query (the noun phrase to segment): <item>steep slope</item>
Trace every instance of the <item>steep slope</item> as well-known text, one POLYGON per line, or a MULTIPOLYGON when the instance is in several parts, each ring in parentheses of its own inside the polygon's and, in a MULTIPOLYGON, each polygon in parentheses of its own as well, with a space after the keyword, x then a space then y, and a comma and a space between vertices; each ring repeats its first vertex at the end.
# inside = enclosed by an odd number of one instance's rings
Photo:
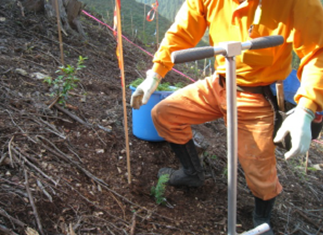
MULTIPOLYGON (((43 82, 43 76, 57 77, 56 71, 61 64, 59 44, 55 22, 49 22, 41 13, 37 14, 26 12, 23 17, 20 9, 13 1, 3 0, 0 6, 0 180, 0 234, 31 234, 29 227, 41 234, 227 234, 227 193, 226 129, 222 119, 194 127, 194 137, 197 142, 207 177, 205 185, 198 189, 166 187, 165 197, 168 202, 166 206, 158 205, 150 194, 151 187, 156 185, 158 169, 166 166, 177 167, 178 163, 166 142, 149 142, 136 138, 132 133, 132 113, 129 104, 131 90, 126 88, 126 112, 129 135, 131 184, 128 183, 129 176, 125 140, 125 122, 123 112, 120 73, 115 53, 116 45, 112 32, 106 27, 83 14, 81 18, 88 39, 84 41, 63 34, 65 65, 75 65, 79 56, 87 57, 84 68, 77 73, 80 82, 67 99, 68 106, 49 106, 52 101, 51 88, 43 82)), ((308 174, 302 168, 305 159, 298 158, 286 163, 282 157, 283 150, 277 150, 278 172, 285 191, 278 199, 273 215, 274 230, 278 234, 321 234, 323 213, 322 209, 323 189, 322 184, 323 176, 321 170, 313 171, 322 164, 322 146, 313 141, 310 158, 308 174)), ((127 85, 151 67, 151 56, 124 39, 125 75, 127 85)), ((241 232, 252 228, 251 217, 253 198, 245 184, 242 170, 239 168, 238 194, 237 231, 241 232)), ((192 83, 173 70, 165 79, 172 83, 179 82, 192 83)), ((137 45, 153 53, 153 49, 136 40, 137 45)), ((89 7, 85 10, 100 19, 89 7)), ((182 71, 186 67, 175 67, 182 71)), ((196 75, 187 73, 192 77, 196 75)))

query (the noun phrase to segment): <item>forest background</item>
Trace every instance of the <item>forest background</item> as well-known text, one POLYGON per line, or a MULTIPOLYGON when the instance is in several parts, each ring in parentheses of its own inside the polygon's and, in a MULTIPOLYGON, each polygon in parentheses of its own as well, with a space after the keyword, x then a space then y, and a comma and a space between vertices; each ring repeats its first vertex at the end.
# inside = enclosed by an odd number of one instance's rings
MULTIPOLYGON (((158 15, 153 16, 153 8, 157 1, 158 0, 121 0, 121 17, 123 33, 129 36, 131 40, 135 41, 138 40, 146 44, 146 47, 152 47, 152 51, 155 49, 154 45, 160 43, 165 33, 174 21, 176 15, 181 6, 186 0, 159 0, 157 9, 158 15), (149 22, 146 18, 150 12, 150 19, 154 19, 149 22)), ((91 10, 96 12, 101 15, 103 19, 105 19, 107 24, 113 25, 113 16, 115 1, 113 0, 81 0, 81 2, 85 3, 91 10)), ((297 69, 299 64, 299 59, 295 53, 293 53, 293 58, 292 65, 293 69, 297 69)), ((208 40, 208 31, 197 46, 205 46, 209 45, 208 40)), ((198 61, 197 66, 202 67, 206 65, 205 61, 198 61)), ((323 0, 319 1, 323 4, 323 0)))

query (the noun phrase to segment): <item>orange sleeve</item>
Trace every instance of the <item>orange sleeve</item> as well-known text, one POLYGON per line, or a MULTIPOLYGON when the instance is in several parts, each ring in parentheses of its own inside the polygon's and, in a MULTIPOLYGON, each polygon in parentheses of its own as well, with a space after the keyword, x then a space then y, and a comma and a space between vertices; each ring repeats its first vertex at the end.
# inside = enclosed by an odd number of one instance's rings
POLYGON ((301 81, 301 85, 295 97, 295 101, 305 107, 310 109, 315 112, 316 111, 323 111, 323 31, 321 30, 323 27, 323 8, 321 2, 318 0, 297 0, 295 3, 293 19, 294 20, 293 39, 293 46, 295 52, 301 59, 298 71, 298 76, 301 81))
POLYGON ((205 13, 205 7, 202 0, 188 0, 184 2, 177 15, 175 21, 166 33, 157 52, 155 54, 153 59, 154 65, 152 69, 154 71, 163 77, 171 70, 174 65, 171 61, 171 53, 174 51, 195 47, 203 36, 207 27, 207 23, 205 13))

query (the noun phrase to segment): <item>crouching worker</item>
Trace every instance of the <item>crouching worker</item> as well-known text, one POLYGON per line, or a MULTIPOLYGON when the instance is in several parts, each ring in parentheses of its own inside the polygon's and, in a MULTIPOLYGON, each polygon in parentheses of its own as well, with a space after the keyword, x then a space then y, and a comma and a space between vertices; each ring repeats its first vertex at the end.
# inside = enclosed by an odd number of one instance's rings
MULTIPOLYGON (((285 42, 279 47, 247 51, 236 57, 237 104, 238 114, 238 157, 245 174, 247 184, 255 198, 255 207, 253 215, 254 227, 267 221, 268 225, 275 199, 283 190, 277 176, 275 153, 275 143, 281 142, 288 133, 291 138, 291 149, 284 154, 286 159, 297 155, 304 154, 309 148, 311 140, 311 123, 314 118, 314 112, 323 110, 323 30, 317 30, 323 28, 323 10, 320 0, 244 0, 186 0, 179 11, 173 24, 167 32, 160 46, 153 59, 153 66, 147 73, 147 77, 137 88, 131 98, 131 106, 136 109, 147 102, 161 80, 174 65, 171 61, 170 55, 174 51, 195 47, 204 35, 206 29, 209 29, 209 41, 211 46, 217 46, 219 42, 232 41, 245 41, 262 36, 279 35, 284 36, 285 42), (292 49, 301 59, 298 74, 301 84, 294 98, 297 105, 294 112, 284 121, 273 139, 274 131, 274 112, 270 103, 263 93, 264 88, 276 81, 285 79, 291 71, 292 49)), ((178 169, 162 168, 157 175, 170 174, 169 184, 175 186, 186 185, 192 187, 197 187, 203 185, 204 175, 192 138, 191 125, 204 123, 220 118, 226 119, 226 97, 225 58, 221 56, 216 56, 216 72, 213 76, 196 82, 174 93, 156 105, 152 111, 152 118, 159 135, 169 142, 182 167, 178 169)), ((272 230, 265 234, 274 234, 272 230)))

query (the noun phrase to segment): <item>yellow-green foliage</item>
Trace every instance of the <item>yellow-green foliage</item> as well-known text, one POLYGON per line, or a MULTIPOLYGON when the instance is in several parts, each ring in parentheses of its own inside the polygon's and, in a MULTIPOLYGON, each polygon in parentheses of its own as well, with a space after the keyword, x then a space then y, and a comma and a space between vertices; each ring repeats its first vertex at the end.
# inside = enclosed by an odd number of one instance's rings
POLYGON ((155 198, 157 204, 160 205, 160 204, 164 205, 166 202, 166 198, 164 196, 165 191, 166 187, 166 183, 168 182, 169 178, 169 174, 163 174, 159 179, 156 186, 153 186, 151 189, 151 196, 152 194, 155 198))

